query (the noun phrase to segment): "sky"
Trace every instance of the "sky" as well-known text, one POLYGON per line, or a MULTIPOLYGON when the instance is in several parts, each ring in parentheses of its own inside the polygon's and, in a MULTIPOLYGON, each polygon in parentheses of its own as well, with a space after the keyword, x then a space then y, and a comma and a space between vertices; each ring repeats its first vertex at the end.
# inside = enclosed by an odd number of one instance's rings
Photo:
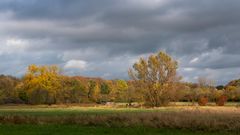
POLYGON ((229 81, 240 77, 240 0, 134 0, 0 0, 0 74, 12 75, 19 77, 23 76, 26 71, 28 65, 32 64, 43 65, 59 65, 65 75, 77 75, 95 77, 101 77, 107 79, 128 79, 127 70, 141 57, 146 57, 161 50, 166 52, 179 62, 178 74, 183 76, 183 81, 197 82, 198 77, 204 77, 215 80, 216 84, 225 84, 229 81))

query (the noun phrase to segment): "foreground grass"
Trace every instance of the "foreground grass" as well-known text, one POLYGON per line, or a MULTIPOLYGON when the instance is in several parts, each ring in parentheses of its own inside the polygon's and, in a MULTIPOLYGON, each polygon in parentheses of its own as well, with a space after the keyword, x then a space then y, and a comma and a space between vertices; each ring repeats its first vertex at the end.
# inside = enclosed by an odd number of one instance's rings
POLYGON ((110 128, 110 130, 117 128, 123 128, 123 130, 129 128, 129 130, 134 127, 143 127, 157 129, 177 129, 198 131, 213 132, 220 131, 236 133, 239 132, 240 134, 240 108, 234 107, 189 107, 183 106, 173 107, 163 107, 151 109, 143 108, 116 108, 103 106, 97 107, 90 107, 68 106, 0 106, 0 123, 3 126, 10 124, 24 124, 40 126, 36 128, 41 128, 41 126, 51 124, 52 125, 56 124, 67 125, 74 125, 86 128, 86 126, 93 126, 105 128, 110 128))
POLYGON ((121 128, 117 128, 99 127, 87 126, 89 127, 84 126, 70 125, 0 125, 0 134, 3 135, 87 135, 117 135, 168 135, 227 135, 225 134, 232 135, 237 135, 237 133, 223 132, 216 132, 196 131, 187 130, 173 129, 168 129, 148 128, 143 127, 121 128))

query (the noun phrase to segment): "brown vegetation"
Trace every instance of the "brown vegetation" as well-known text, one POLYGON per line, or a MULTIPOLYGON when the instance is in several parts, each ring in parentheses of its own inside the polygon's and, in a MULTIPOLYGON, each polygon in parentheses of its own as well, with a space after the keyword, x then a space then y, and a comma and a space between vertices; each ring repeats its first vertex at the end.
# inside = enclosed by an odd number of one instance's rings
POLYGON ((227 96, 223 95, 221 96, 217 99, 216 104, 219 106, 224 106, 224 105, 227 100, 227 96))
POLYGON ((206 97, 200 97, 198 100, 198 104, 201 106, 206 106, 208 102, 208 98, 206 97))
POLYGON ((223 131, 231 131, 240 132, 240 113, 239 109, 235 108, 235 109, 230 108, 230 109, 225 108, 207 109, 189 108, 184 109, 180 109, 179 111, 157 112, 142 112, 128 113, 102 114, 85 114, 61 116, 45 116, 23 115, 6 115, 0 116, 0 123, 5 124, 49 124, 53 123, 62 124, 70 124, 89 125, 94 126, 98 125, 112 127, 123 127, 142 126, 160 128, 166 128, 189 129, 193 130, 216 131, 220 130, 223 131))

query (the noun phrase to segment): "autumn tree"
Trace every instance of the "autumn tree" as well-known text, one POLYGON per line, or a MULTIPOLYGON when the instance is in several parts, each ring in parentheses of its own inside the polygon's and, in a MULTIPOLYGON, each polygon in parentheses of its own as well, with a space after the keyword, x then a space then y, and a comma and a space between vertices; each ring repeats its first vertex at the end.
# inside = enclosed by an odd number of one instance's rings
POLYGON ((225 90, 226 94, 231 101, 239 101, 240 99, 239 92, 240 94, 240 87, 236 86, 227 86, 226 88, 226 92, 225 90))
POLYGON ((16 88, 16 87, 20 81, 20 80, 14 77, 10 76, 0 75, 0 103, 16 103, 21 102, 19 98, 18 99, 18 94, 16 88))
POLYGON ((99 85, 96 81, 92 80, 89 80, 88 85, 88 89, 87 96, 89 101, 97 102, 97 101, 99 98, 100 90, 99 85))
POLYGON ((147 61, 143 58, 140 58, 140 60, 134 64, 132 69, 129 70, 129 75, 133 80, 137 81, 140 88, 144 90, 145 99, 145 103, 151 106, 155 106, 156 107, 168 104, 174 96, 175 92, 175 83, 179 81, 180 78, 177 75, 177 70, 178 66, 177 62, 166 53, 161 51, 157 54, 154 54, 148 57, 147 61))
POLYGON ((213 80, 212 80, 205 77, 199 77, 198 80, 198 86, 197 91, 198 103, 202 105, 206 105, 208 102, 209 101, 215 101, 214 94, 216 90, 215 85, 214 87, 215 83, 213 80))
POLYGON ((61 80, 62 87, 60 91, 58 91, 57 95, 57 99, 58 103, 79 103, 84 102, 86 97, 87 97, 86 88, 80 81, 76 78, 71 77, 63 76, 61 80))
POLYGON ((97 82, 93 89, 91 97, 92 101, 97 102, 99 102, 100 98, 101 90, 100 86, 101 87, 99 83, 97 82))
POLYGON ((127 89, 125 94, 126 98, 126 102, 128 103, 128 106, 132 106, 133 101, 134 102, 138 102, 140 105, 143 101, 144 103, 144 94, 140 91, 138 90, 140 90, 138 86, 137 88, 138 84, 138 82, 130 80, 130 81, 127 82, 127 89))
POLYGON ((123 102, 127 100, 128 92, 127 94, 128 86, 128 85, 126 81, 124 80, 117 80, 116 83, 116 87, 115 85, 116 89, 115 95, 116 97, 116 101, 119 101, 123 102))
POLYGON ((23 88, 26 92, 28 97, 28 102, 31 104, 51 104, 56 103, 56 96, 58 91, 61 87, 61 80, 60 82, 61 77, 59 69, 57 66, 42 66, 30 65, 28 68, 28 70, 23 79, 23 88))
POLYGON ((229 82, 225 87, 225 89, 226 91, 225 90, 227 97, 228 95, 229 100, 234 101, 240 101, 240 79, 236 80, 234 80, 229 82))
POLYGON ((111 89, 109 84, 111 84, 111 81, 109 81, 105 80, 107 81, 102 81, 100 84, 100 94, 98 102, 101 103, 105 103, 109 101, 110 101, 111 97, 110 98, 111 89))

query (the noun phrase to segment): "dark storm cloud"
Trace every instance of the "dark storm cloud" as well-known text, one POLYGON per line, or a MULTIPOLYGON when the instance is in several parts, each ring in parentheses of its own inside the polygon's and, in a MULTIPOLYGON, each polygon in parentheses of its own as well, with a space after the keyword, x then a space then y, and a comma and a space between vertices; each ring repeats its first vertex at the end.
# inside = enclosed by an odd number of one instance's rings
POLYGON ((8 11, 10 10, 16 13, 16 17, 19 19, 50 19, 48 18, 57 19, 71 19, 88 16, 104 9, 104 5, 113 3, 110 1, 112 0, 103 0, 100 2, 95 1, 97 0, 87 0, 89 1, 81 0, 73 0, 69 1, 63 0, 40 0, 42 1, 36 0, 27 0, 29 1, 21 0, 2 0, 0 3, 2 3, 0 7, 2 11, 8 11))
MULTIPOLYGON (((186 80, 193 81, 199 76, 208 75, 210 78, 215 79, 220 83, 224 83, 229 80, 240 76, 239 64, 240 48, 240 1, 236 0, 203 0, 199 1, 185 0, 98 0, 36 0, 2 0, 0 3, 0 34, 2 46, 0 49, 0 55, 6 57, 16 53, 16 48, 22 51, 17 53, 18 58, 16 59, 9 57, 10 61, 2 56, 0 62, 5 62, 11 65, 17 64, 22 68, 31 63, 44 64, 58 64, 63 67, 68 64, 66 71, 69 74, 80 74, 94 76, 102 76, 108 78, 127 78, 127 70, 136 59, 141 56, 146 56, 159 50, 164 50, 174 56, 180 63, 180 68, 179 72, 184 75, 186 80), (235 74, 224 72, 234 69, 235 74), (76 67, 80 67, 83 69, 72 69, 76 67)), ((14 70, 5 71, 6 67, 0 67, 0 72, 14 74, 14 70)))

